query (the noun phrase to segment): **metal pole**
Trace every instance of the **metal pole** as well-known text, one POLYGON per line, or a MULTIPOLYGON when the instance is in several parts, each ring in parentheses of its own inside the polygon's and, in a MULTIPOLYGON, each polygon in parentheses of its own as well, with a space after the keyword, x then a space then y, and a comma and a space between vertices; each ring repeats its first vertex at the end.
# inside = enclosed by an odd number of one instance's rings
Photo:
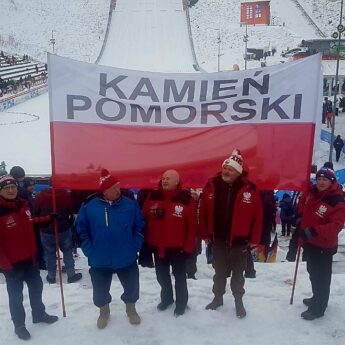
POLYGON ((220 28, 218 31, 218 72, 220 72, 220 58, 221 54, 220 53, 221 37, 220 28))
POLYGON ((244 42, 245 40, 245 71, 247 68, 247 50, 248 34, 248 27, 247 22, 245 26, 246 28, 244 42))
MULTIPOLYGON (((337 53, 337 63, 336 67, 335 84, 335 92, 334 96, 332 125, 331 136, 330 148, 329 157, 329 161, 332 162, 333 160, 333 143, 334 141, 335 123, 336 108, 337 102, 338 84, 339 74, 340 54, 341 39, 341 35, 342 31, 338 30, 338 34, 339 34, 338 38, 337 53)), ((341 0, 341 4, 340 19, 339 26, 343 25, 342 24, 343 8, 343 0, 341 0)))

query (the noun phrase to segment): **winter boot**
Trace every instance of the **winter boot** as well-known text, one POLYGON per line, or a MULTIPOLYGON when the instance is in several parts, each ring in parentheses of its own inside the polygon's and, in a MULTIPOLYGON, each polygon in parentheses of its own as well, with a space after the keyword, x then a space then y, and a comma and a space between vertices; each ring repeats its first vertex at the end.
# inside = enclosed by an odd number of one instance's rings
POLYGON ((174 311, 174 316, 177 317, 178 317, 184 314, 186 309, 186 307, 184 306, 182 307, 176 307, 174 311))
POLYGON ((47 275, 46 279, 48 283, 53 284, 57 283, 56 282, 56 278, 55 277, 51 277, 48 275, 47 275))
POLYGON ((219 307, 223 305, 223 296, 215 296, 212 302, 208 304, 205 308, 207 310, 215 310, 219 307))
POLYGON ((107 325, 110 315, 110 311, 109 304, 106 304, 100 308, 100 313, 97 322, 97 327, 100 329, 104 329, 107 325))
POLYGON ((307 298, 303 299, 303 304, 308 307, 309 307, 311 306, 313 301, 313 297, 309 298, 307 298))
POLYGON ((309 309, 301 313, 301 317, 304 319, 309 321, 313 320, 317 318, 323 317, 324 314, 317 314, 312 311, 308 308, 309 309))
POLYGON ((170 300, 172 301, 162 301, 157 305, 157 309, 160 311, 164 311, 165 310, 171 305, 174 303, 174 300, 170 300))
POLYGON ((54 323, 58 321, 58 317, 56 316, 50 315, 44 312, 40 317, 33 317, 33 319, 32 320, 34 324, 39 323, 53 324, 54 323))
POLYGON ((15 331, 15 332, 19 339, 24 340, 29 340, 31 337, 30 333, 28 331, 25 326, 21 326, 23 327, 16 328, 15 331))
POLYGON ((246 311, 244 307, 243 302, 241 297, 237 297, 236 299, 235 297, 235 301, 236 315, 238 318, 244 318, 246 315, 246 311))
POLYGON ((79 281, 81 278, 82 280, 82 273, 75 273, 73 276, 69 277, 68 276, 67 282, 69 283, 73 283, 79 281))
POLYGON ((141 321, 140 317, 137 312, 135 307, 135 303, 127 303, 126 306, 126 312, 129 319, 129 322, 133 325, 137 325, 141 323, 141 321))

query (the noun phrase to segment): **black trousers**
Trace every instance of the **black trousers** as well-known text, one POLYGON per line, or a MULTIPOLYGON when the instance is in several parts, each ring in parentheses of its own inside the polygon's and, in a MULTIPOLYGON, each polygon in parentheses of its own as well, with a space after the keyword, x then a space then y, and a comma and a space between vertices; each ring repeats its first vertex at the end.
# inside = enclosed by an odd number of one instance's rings
POLYGON ((186 308, 188 300, 188 292, 186 274, 186 257, 183 255, 178 255, 172 256, 168 258, 159 258, 155 253, 155 267, 157 280, 161 287, 161 301, 168 303, 173 302, 173 291, 171 278, 170 271, 170 265, 172 268, 172 272, 175 278, 176 308, 181 309, 186 308))
POLYGON ((23 292, 24 282, 26 282, 28 289, 30 302, 32 313, 32 317, 38 319, 45 313, 45 307, 42 301, 43 284, 38 266, 29 263, 19 268, 14 268, 12 271, 4 273, 5 275, 9 300, 9 307, 11 316, 15 329, 25 326, 25 320, 26 314, 23 305, 23 292))
POLYGON ((310 307, 311 311, 315 314, 321 316, 323 315, 327 307, 330 293, 330 289, 332 272, 332 261, 334 252, 327 250, 322 250, 321 248, 310 246, 305 246, 304 250, 306 255, 307 265, 307 271, 308 271, 312 287, 313 296, 312 299, 312 303, 310 307))
POLYGON ((290 235, 291 229, 291 223, 290 221, 284 222, 282 220, 282 235, 285 236, 285 233, 288 237, 290 235))
POLYGON ((336 162, 338 162, 340 158, 341 152, 341 150, 335 150, 336 152, 336 162))

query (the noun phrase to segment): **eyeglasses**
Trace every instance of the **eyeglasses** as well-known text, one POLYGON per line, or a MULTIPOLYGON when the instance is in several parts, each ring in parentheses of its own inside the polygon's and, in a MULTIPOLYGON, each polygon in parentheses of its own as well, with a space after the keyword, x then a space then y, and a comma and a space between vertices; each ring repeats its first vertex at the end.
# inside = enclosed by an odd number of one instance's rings
POLYGON ((13 190, 17 190, 17 186, 15 185, 8 185, 4 187, 1 189, 7 191, 13 190))

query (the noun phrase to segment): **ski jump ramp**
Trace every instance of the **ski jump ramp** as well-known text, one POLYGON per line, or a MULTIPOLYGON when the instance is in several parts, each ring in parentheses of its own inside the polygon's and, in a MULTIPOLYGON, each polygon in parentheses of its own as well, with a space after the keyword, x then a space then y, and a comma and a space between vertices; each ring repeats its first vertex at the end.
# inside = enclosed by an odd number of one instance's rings
POLYGON ((161 72, 196 72, 195 67, 196 63, 194 59, 189 37, 188 26, 186 14, 182 0, 117 0, 115 8, 113 11, 109 32, 107 39, 106 46, 100 59, 98 64, 128 69, 161 72))
MULTIPOLYGON (((98 62, 99 64, 129 69, 164 72, 196 72, 194 67, 197 63, 193 57, 193 49, 190 42, 187 19, 182 0, 112 0, 108 34, 106 38, 105 46, 98 62)), ((0 161, 5 160, 8 169, 15 165, 22 165, 28 175, 51 175, 48 92, 12 108, 7 112, 0 113, 0 121, 1 129, 0 146, 8 148, 1 150, 0 161), (39 120, 35 120, 35 116, 39 116, 39 120)))

